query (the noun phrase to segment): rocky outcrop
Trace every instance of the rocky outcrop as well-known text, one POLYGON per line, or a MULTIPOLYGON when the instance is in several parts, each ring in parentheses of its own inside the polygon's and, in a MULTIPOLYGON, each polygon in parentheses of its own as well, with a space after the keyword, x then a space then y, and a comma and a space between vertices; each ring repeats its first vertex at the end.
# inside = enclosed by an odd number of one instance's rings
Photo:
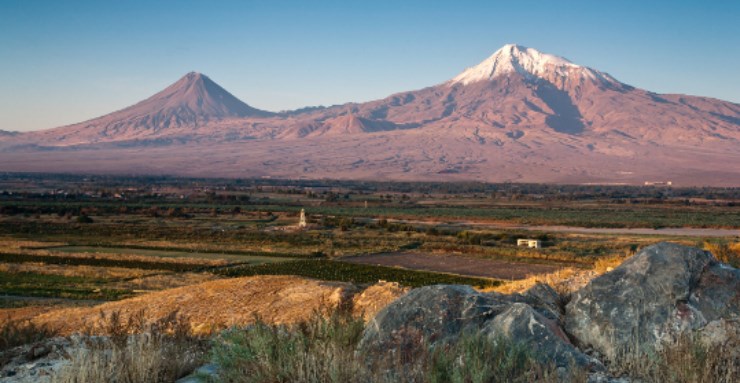
POLYGON ((706 339, 724 339, 716 331, 726 331, 738 326, 738 316, 740 312, 740 271, 717 262, 710 253, 698 249, 670 243, 660 243, 644 249, 612 271, 592 280, 586 287, 576 292, 566 307, 565 329, 582 348, 590 348, 613 360, 621 354, 640 351, 648 347, 660 348, 661 344, 684 332, 701 330, 706 339))
POLYGON ((601 363, 585 355, 573 346, 565 333, 556 321, 547 318, 525 303, 513 303, 509 307, 486 324, 482 330, 483 334, 493 341, 500 336, 517 342, 526 344, 532 350, 536 350, 536 355, 543 364, 553 363, 556 367, 568 368, 573 364, 584 367, 589 367, 594 370, 604 369, 601 363))
POLYGON ((574 363, 580 366, 601 369, 600 364, 579 351, 573 346, 559 325, 561 314, 558 304, 559 297, 548 285, 538 285, 523 294, 508 295, 478 292, 468 286, 438 285, 415 289, 383 309, 368 323, 359 348, 371 359, 378 357, 404 360, 402 354, 409 352, 409 348, 425 343, 433 347, 453 343, 466 333, 477 333, 494 341, 500 337, 523 343, 538 351, 544 362, 555 362, 558 367, 567 367, 574 363))
POLYGON ((67 358, 79 342, 79 337, 66 338, 56 337, 45 341, 26 345, 0 352, 0 381, 7 383, 46 383, 52 381, 52 376, 69 364, 67 358))
POLYGON ((670 243, 661 243, 644 249, 612 271, 596 278, 577 292, 565 307, 561 297, 549 286, 540 284, 521 294, 481 293, 467 286, 438 285, 415 289, 380 311, 367 325, 360 347, 370 358, 402 355, 415 345, 426 344, 433 347, 454 343, 463 334, 472 332, 488 338, 493 342, 502 337, 525 345, 545 362, 567 368, 574 364, 595 371, 601 371, 605 368, 597 358, 614 361, 623 353, 638 355, 649 348, 660 349, 662 342, 675 340, 677 335, 689 333, 711 343, 722 344, 740 332, 740 271, 719 262, 707 251, 670 243))

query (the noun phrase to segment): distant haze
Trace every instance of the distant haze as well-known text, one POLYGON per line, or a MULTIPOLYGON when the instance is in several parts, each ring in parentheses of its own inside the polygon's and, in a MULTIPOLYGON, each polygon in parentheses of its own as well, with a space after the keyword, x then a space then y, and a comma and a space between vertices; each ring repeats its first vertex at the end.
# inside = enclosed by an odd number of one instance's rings
POLYGON ((252 107, 273 112, 310 106, 372 101, 397 92, 420 88, 452 78, 460 69, 482 60, 505 43, 513 42, 561 55, 575 62, 605 71, 627 84, 656 92, 692 94, 740 102, 740 77, 737 70, 740 59, 740 2, 544 1, 353 1, 141 1, 32 1, 10 0, 0 3, 0 130, 31 130, 46 129, 94 118, 137 102, 162 89, 189 71, 206 73, 252 107))

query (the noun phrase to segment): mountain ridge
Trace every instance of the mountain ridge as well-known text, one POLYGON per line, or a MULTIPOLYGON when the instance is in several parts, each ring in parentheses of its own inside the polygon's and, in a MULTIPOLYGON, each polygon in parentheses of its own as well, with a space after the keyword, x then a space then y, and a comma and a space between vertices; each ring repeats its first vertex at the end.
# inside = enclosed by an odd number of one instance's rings
POLYGON ((62 161, 52 167, 67 168, 65 161, 72 157, 96 156, 94 149, 144 148, 139 154, 153 161, 121 163, 74 164, 100 172, 115 171, 201 175, 360 178, 410 180, 474 180, 520 182, 576 182, 639 183, 668 177, 694 183, 740 185, 740 170, 731 165, 740 162, 740 104, 703 97, 655 93, 625 84, 610 75, 531 48, 510 44, 449 80, 422 89, 397 93, 379 100, 275 113, 261 111, 243 103, 205 76, 192 72, 161 92, 129 108, 84 123, 3 139, 2 151, 8 153, 0 170, 41 169, 51 165, 40 162, 34 165, 16 162, 13 153, 41 149, 52 153, 43 158, 62 161), (187 170, 170 163, 185 154, 190 159, 196 153, 205 157, 191 160, 187 170), (64 147, 79 151, 71 154, 53 154, 55 149, 64 147), (222 163, 232 164, 234 168, 223 168, 222 163), (128 113, 132 110, 151 113, 128 113))

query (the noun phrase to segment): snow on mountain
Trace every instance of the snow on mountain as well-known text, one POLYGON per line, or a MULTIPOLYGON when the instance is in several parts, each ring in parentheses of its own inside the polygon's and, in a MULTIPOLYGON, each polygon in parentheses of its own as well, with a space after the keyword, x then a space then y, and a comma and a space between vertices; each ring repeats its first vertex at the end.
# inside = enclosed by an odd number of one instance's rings
POLYGON ((598 80, 605 83, 617 83, 617 81, 608 74, 586 67, 575 64, 564 58, 541 52, 535 49, 529 48, 514 44, 506 44, 492 55, 478 65, 468 68, 450 81, 451 84, 461 83, 465 85, 482 81, 489 81, 498 77, 507 76, 513 73, 518 73, 529 79, 536 78, 567 77, 575 75, 583 76, 591 80, 598 80))

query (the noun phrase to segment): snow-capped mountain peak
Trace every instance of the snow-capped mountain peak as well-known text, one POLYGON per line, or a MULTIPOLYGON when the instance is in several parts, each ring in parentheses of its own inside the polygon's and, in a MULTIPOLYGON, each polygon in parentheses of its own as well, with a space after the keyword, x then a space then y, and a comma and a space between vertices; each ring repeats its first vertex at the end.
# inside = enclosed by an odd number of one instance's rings
POLYGON ((575 73, 592 80, 599 80, 603 82, 618 82, 608 74, 575 64, 565 58, 541 52, 535 49, 508 43, 478 65, 468 68, 450 81, 453 84, 461 83, 465 85, 482 81, 487 81, 502 76, 506 76, 513 73, 518 73, 527 78, 543 78, 549 80, 556 78, 566 78, 571 76, 575 73))

